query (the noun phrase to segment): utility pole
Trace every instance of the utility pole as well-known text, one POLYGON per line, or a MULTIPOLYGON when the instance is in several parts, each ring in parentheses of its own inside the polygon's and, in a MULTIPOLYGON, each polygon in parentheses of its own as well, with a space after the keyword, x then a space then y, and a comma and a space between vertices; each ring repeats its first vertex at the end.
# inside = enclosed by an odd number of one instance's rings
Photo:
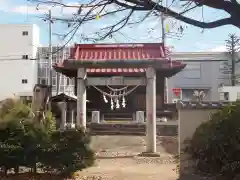
POLYGON ((164 20, 164 13, 162 13, 161 16, 161 25, 162 37, 162 41, 164 48, 165 46, 165 33, 164 20))
MULTIPOLYGON (((162 37, 162 42, 164 49, 165 47, 165 34, 164 19, 165 21, 164 17, 164 13, 161 13, 161 29, 162 35, 161 33, 162 37)), ((163 92, 167 94, 165 96, 166 98, 165 100, 167 104, 168 102, 169 104, 168 99, 168 80, 169 79, 165 78, 164 85, 164 91, 166 92, 163 92)))
POLYGON ((48 76, 47 80, 48 88, 48 94, 49 100, 48 105, 48 109, 51 109, 51 104, 50 99, 52 96, 52 52, 53 54, 52 49, 52 24, 53 22, 52 17, 52 12, 50 8, 49 10, 46 18, 42 19, 46 22, 48 22, 49 41, 48 55, 47 60, 48 58, 48 76))
POLYGON ((48 83, 50 90, 49 96, 51 97, 52 95, 52 13, 50 8, 49 12, 48 17, 49 15, 48 19, 49 25, 49 64, 48 62, 49 68, 49 72, 48 83))
POLYGON ((231 48, 232 46, 231 57, 232 64, 231 73, 231 82, 232 86, 235 86, 236 82, 235 69, 235 62, 236 64, 234 56, 235 54, 235 50, 234 45, 235 47, 234 40, 234 36, 230 36, 231 40, 231 48))
POLYGON ((231 69, 230 67, 231 71, 231 85, 234 86, 236 85, 236 72, 235 74, 236 63, 240 62, 235 59, 235 55, 239 48, 238 45, 239 47, 240 42, 240 38, 239 38, 234 34, 230 34, 229 36, 229 40, 226 41, 227 44, 226 45, 227 49, 231 56, 231 69))

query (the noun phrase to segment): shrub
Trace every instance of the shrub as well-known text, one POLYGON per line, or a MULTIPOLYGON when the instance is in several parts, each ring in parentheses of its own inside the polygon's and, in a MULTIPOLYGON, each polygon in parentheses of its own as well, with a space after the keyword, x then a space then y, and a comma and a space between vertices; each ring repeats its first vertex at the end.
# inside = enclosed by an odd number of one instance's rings
POLYGON ((9 98, 7 99, 6 99, 1 102, 0 117, 1 119, 13 109, 16 104, 16 99, 13 99, 9 98))
POLYGON ((228 106, 218 111, 211 116, 211 120, 206 122, 202 124, 197 128, 187 149, 187 152, 191 154, 192 158, 196 161, 196 166, 198 170, 204 173, 220 176, 222 178, 232 180, 240 171, 240 115, 240 103, 238 102, 232 106, 228 106))
POLYGON ((76 171, 92 165, 94 161, 94 152, 89 148, 90 138, 88 134, 81 130, 68 130, 63 132, 59 131, 56 131, 55 120, 51 112, 46 112, 44 120, 40 120, 36 118, 29 107, 20 101, 14 100, 15 101, 8 100, 0 111, 0 164, 6 175, 8 170, 14 168, 15 172, 18 173, 19 167, 22 166, 30 168, 36 174, 38 166, 51 172, 55 172, 62 175, 71 175, 76 171))
POLYGON ((35 174, 37 171, 37 163, 38 165, 41 161, 41 158, 44 150, 47 146, 50 140, 50 137, 47 130, 40 124, 37 124, 31 120, 29 121, 25 121, 24 124, 24 128, 25 132, 24 136, 21 140, 21 144, 24 149, 24 156, 25 156, 24 160, 24 164, 26 167, 30 167, 33 171, 35 174))
POLYGON ((70 129, 69 130, 63 131, 56 131, 52 134, 51 139, 51 149, 48 150, 45 154, 44 162, 43 163, 45 167, 47 167, 48 170, 53 171, 62 175, 66 176, 70 176, 75 172, 79 170, 81 170, 94 164, 94 152, 89 148, 90 139, 89 135, 82 130, 70 129))
POLYGON ((0 165, 3 169, 6 175, 8 169, 14 168, 17 173, 18 171, 19 164, 23 164, 24 160, 24 151, 22 146, 21 145, 21 140, 24 136, 24 129, 22 125, 18 121, 14 120, 8 121, 9 122, 5 122, 4 126, 1 126, 4 123, 1 123, 0 127, 0 156, 1 162, 0 160, 0 165))
POLYGON ((48 133, 47 135, 48 130, 42 125, 34 121, 33 114, 31 114, 31 110, 28 106, 24 104, 19 100, 15 100, 11 101, 9 99, 7 105, 5 105, 3 111, 0 111, 3 114, 0 114, 1 118, 0 125, 0 159, 4 159, 4 161, 1 161, 1 166, 4 167, 5 175, 8 169, 14 168, 16 173, 18 172, 19 166, 24 166, 32 168, 36 173, 36 165, 38 161, 38 156, 44 143, 45 145, 48 139, 48 133))
POLYGON ((48 111, 44 114, 47 114, 44 116, 46 116, 44 121, 43 122, 44 127, 50 134, 56 130, 56 120, 51 111, 48 111))

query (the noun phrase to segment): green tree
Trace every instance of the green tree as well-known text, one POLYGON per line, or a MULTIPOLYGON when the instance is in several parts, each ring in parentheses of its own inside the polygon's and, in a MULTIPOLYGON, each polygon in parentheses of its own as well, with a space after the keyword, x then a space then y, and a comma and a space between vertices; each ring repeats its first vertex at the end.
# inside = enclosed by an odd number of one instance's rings
MULTIPOLYGON (((231 81, 231 85, 234 86, 238 83, 239 83, 239 75, 235 73, 236 67, 240 61, 239 57, 237 55, 240 49, 240 38, 234 34, 229 34, 229 38, 230 39, 226 40, 226 47, 230 56, 231 56, 231 63, 227 62, 224 64, 227 65, 229 70, 230 70, 231 81)), ((227 73, 229 73, 228 71, 227 73)))

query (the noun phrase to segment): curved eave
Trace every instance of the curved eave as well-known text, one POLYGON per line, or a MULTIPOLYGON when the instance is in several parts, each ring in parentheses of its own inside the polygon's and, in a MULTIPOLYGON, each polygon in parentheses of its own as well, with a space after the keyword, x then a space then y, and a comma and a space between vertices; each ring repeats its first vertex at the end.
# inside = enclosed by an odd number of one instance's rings
MULTIPOLYGON (((186 66, 185 64, 178 64, 180 65, 176 65, 170 68, 166 68, 160 69, 157 70, 157 74, 160 74, 165 77, 171 77, 182 71, 186 66)), ((68 77, 76 77, 77 75, 77 70, 75 69, 65 67, 61 65, 54 65, 53 68, 58 72, 63 74, 68 77)), ((100 74, 99 75, 99 76, 106 75, 106 74, 111 75, 116 75, 116 73, 92 73, 96 75, 100 74)), ((130 74, 138 76, 139 76, 139 73, 134 73, 134 72, 130 74)), ((91 75, 91 73, 87 73, 90 75, 91 75)), ((123 75, 126 73, 122 73, 123 75)), ((129 76, 130 73, 128 73, 129 76)), ((117 74, 119 75, 118 72, 117 74)), ((143 74, 142 72, 141 74, 143 74)))
POLYGON ((53 64, 53 67, 56 71, 57 72, 62 74, 68 77, 76 77, 77 75, 77 70, 75 69, 73 69, 65 67, 62 65, 55 64, 54 66, 53 64))

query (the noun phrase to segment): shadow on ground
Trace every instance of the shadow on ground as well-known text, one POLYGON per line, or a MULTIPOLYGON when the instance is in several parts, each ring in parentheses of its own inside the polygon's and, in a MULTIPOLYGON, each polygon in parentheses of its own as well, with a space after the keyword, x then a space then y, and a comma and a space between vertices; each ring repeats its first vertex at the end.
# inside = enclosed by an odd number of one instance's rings
POLYGON ((180 174, 179 178, 176 180, 216 180, 213 178, 207 177, 203 177, 198 175, 192 174, 183 174, 185 175, 181 174, 180 174))
POLYGON ((157 137, 157 142, 161 143, 160 144, 160 146, 162 146, 166 153, 168 153, 174 155, 178 155, 178 151, 179 147, 178 138, 176 137, 159 137, 161 136, 157 137))
POLYGON ((120 159, 129 158, 133 158, 136 156, 130 155, 123 155, 121 156, 106 156, 108 157, 104 156, 96 156, 97 159, 120 159))
POLYGON ((36 175, 34 175, 31 173, 22 173, 20 174, 11 174, 6 177, 2 176, 0 176, 0 179, 3 180, 32 180, 30 179, 39 180, 66 180, 66 179, 60 176, 54 175, 46 173, 40 173, 36 175))

